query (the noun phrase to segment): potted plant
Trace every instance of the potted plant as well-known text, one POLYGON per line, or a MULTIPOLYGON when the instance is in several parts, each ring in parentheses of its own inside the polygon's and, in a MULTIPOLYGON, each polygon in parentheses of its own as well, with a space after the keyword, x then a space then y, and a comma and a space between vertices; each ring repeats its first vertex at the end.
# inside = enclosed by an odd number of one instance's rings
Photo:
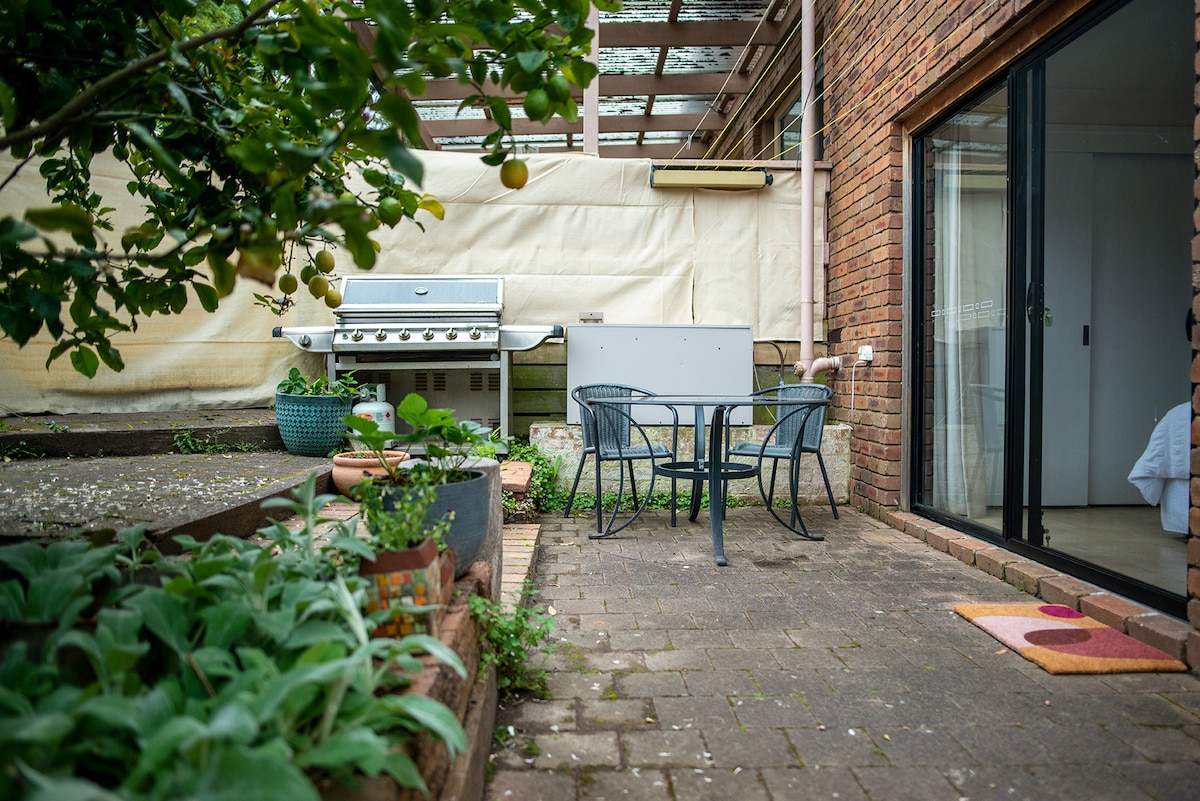
POLYGON ((292 367, 287 378, 276 386, 276 417, 281 437, 289 453, 305 456, 325 456, 339 448, 345 433, 343 420, 350 411, 359 386, 352 373, 332 381, 323 375, 312 380, 302 374, 298 368, 292 367))
POLYGON ((400 462, 409 458, 409 454, 403 451, 385 450, 378 454, 368 450, 354 450, 341 452, 333 456, 333 467, 331 478, 335 487, 342 495, 352 499, 361 499, 355 487, 367 477, 383 477, 400 462))
MULTIPOLYGON (((455 551, 459 575, 465 572, 474 561, 487 535, 491 499, 488 476, 482 471, 467 469, 464 464, 476 447, 489 441, 490 429, 473 421, 457 421, 451 410, 430 408, 423 397, 412 392, 403 399, 396 410, 398 420, 407 425, 408 431, 383 432, 373 420, 348 415, 344 422, 364 449, 374 452, 384 475, 377 479, 384 487, 402 488, 419 485, 432 488, 435 495, 426 512, 425 519, 430 525, 452 513, 449 529, 445 535, 446 544, 455 551), (387 465, 384 455, 387 443, 392 440, 397 441, 411 454, 421 452, 425 457, 387 465)), ((386 509, 389 495, 395 500, 398 494, 384 491, 382 501, 386 509)), ((399 501, 408 500, 400 493, 399 501)))
POLYGON ((434 518, 429 512, 435 498, 435 491, 421 471, 410 475, 405 483, 395 483, 380 476, 370 476, 355 485, 361 500, 361 519, 375 554, 373 558, 365 557, 359 561, 359 574, 368 579, 368 612, 392 612, 373 633, 377 637, 398 637, 423 633, 437 636, 440 616, 433 612, 448 603, 453 582, 455 554, 446 547, 445 536, 450 527, 449 516, 434 518))

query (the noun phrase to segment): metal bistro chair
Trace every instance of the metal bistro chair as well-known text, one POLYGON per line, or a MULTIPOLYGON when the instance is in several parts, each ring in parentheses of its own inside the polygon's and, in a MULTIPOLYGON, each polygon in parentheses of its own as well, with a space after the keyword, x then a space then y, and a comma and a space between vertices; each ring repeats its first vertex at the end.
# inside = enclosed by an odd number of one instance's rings
MULTIPOLYGON (((673 461, 677 450, 678 421, 676 409, 670 408, 674 420, 670 447, 650 441, 644 430, 633 418, 629 404, 590 405, 589 401, 599 398, 621 398, 654 396, 652 392, 636 387, 618 384, 592 384, 578 386, 571 391, 571 397, 579 404, 583 443, 583 451, 563 517, 569 517, 585 463, 589 455, 595 457, 595 489, 597 520, 597 534, 588 536, 594 538, 611 535, 632 520, 617 528, 612 527, 623 496, 626 466, 628 467, 630 488, 636 515, 639 510, 633 462, 649 460, 651 464, 651 483, 646 492, 647 499, 653 487, 653 467, 656 460, 673 461), (621 463, 621 475, 616 504, 606 530, 603 520, 604 514, 601 499, 601 467, 607 460, 621 463), (636 428, 643 444, 631 444, 632 431, 636 428)), ((672 508, 676 501, 676 482, 673 478, 671 494, 672 508)))
MULTIPOLYGON (((769 490, 766 498, 767 508, 772 509, 776 472, 780 460, 790 460, 789 477, 789 495, 792 501, 792 525, 794 529, 797 517, 796 502, 799 477, 799 456, 806 453, 816 454, 833 516, 839 518, 825 464, 820 450, 826 414, 826 405, 815 408, 808 414, 793 414, 787 405, 776 407, 776 419, 778 423, 765 442, 741 442, 727 448, 727 455, 769 459, 773 460, 769 490)), ((782 398, 828 401, 834 393, 829 387, 817 384, 790 384, 757 391, 754 395, 776 395, 782 398)))

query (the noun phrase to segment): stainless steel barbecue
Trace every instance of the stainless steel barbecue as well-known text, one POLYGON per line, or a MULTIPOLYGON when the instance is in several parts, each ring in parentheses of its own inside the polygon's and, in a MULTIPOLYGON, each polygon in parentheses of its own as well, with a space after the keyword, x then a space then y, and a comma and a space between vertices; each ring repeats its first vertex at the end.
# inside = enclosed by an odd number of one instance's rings
POLYGON ((342 305, 336 309, 334 325, 317 327, 276 327, 272 335, 289 339, 304 351, 325 354, 330 378, 353 369, 360 383, 384 383, 389 399, 398 400, 410 391, 424 395, 431 405, 455 409, 460 419, 473 419, 508 432, 509 352, 533 349, 548 339, 563 337, 562 326, 503 325, 503 279, 499 277, 465 276, 353 275, 341 279, 342 305))

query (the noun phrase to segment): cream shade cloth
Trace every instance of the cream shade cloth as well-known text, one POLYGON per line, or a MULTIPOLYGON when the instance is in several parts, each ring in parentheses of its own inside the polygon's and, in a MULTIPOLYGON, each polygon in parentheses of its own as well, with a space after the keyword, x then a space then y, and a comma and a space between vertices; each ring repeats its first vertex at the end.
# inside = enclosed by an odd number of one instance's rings
MULTIPOLYGON (((539 325, 576 323, 581 312, 602 312, 608 323, 752 325, 756 339, 799 340, 800 174, 789 170, 773 171, 774 185, 758 190, 651 189, 649 160, 603 159, 579 154, 525 155, 531 172, 527 185, 519 191, 503 188, 498 173, 470 153, 420 152, 426 173, 422 191, 435 195, 447 209, 443 222, 419 212, 425 231, 409 222, 374 232, 383 249, 374 273, 504 276, 504 323, 539 325)), ((332 325, 333 313, 300 288, 297 307, 280 319, 254 304, 254 294, 267 288, 244 280, 215 314, 207 314, 194 299, 183 315, 142 319, 137 332, 114 338, 128 366, 118 375, 102 367, 94 380, 77 375, 65 357, 44 368, 50 340, 46 336, 22 348, 0 340, 0 405, 21 413, 173 410, 270 405, 275 385, 294 364, 310 375, 324 372, 323 360, 270 335, 274 326, 332 325)), ((129 176, 124 165, 99 158, 93 166, 94 186, 118 212, 110 241, 115 247, 122 231, 141 222, 140 206, 124 189, 129 176)), ((0 194, 0 214, 21 215, 25 208, 47 205, 36 163, 29 165, 0 194)), ((823 280, 825 173, 817 171, 814 338, 822 339, 824 313, 823 280)), ((0 157, 0 181, 16 167, 7 155, 0 157)), ((338 253, 338 273, 353 270, 348 254, 338 253)))

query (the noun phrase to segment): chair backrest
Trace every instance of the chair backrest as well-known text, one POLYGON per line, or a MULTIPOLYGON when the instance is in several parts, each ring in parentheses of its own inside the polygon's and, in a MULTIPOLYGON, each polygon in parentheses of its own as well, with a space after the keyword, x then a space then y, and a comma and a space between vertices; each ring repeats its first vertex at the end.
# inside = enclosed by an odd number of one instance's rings
POLYGON ((571 392, 572 398, 579 404, 584 450, 594 450, 601 457, 609 456, 629 447, 631 432, 631 412, 629 404, 619 404, 592 407, 586 402, 598 398, 627 398, 654 395, 650 391, 633 386, 618 384, 590 384, 575 387, 571 392))
MULTIPOLYGON (((790 447, 794 444, 800 432, 800 426, 804 427, 800 450, 809 453, 819 452, 823 435, 827 406, 821 406, 813 409, 807 417, 802 413, 787 415, 796 409, 785 405, 776 407, 777 420, 784 420, 778 427, 776 441, 778 445, 790 447)), ((832 389, 824 385, 816 384, 788 384, 762 391, 762 394, 774 394, 783 397, 807 400, 829 400, 833 394, 832 389)))

